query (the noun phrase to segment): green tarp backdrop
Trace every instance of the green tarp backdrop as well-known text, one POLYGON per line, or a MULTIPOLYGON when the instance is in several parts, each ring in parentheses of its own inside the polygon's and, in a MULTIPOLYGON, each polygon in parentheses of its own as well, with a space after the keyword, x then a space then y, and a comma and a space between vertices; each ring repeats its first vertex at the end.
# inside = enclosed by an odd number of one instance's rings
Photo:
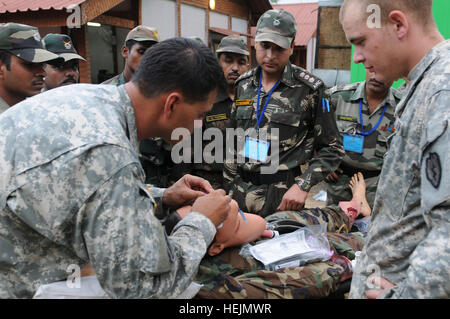
MULTIPOLYGON (((450 0, 434 0, 433 5, 433 10, 436 21, 440 31, 446 39, 450 39, 450 21, 449 17, 450 13, 450 0)), ((364 81, 366 76, 365 69, 363 64, 354 64, 352 58, 351 72, 351 83, 355 82, 364 81)), ((396 88, 401 85, 405 81, 399 80, 392 85, 396 88)), ((353 47, 352 49, 352 56, 353 58, 353 47)))

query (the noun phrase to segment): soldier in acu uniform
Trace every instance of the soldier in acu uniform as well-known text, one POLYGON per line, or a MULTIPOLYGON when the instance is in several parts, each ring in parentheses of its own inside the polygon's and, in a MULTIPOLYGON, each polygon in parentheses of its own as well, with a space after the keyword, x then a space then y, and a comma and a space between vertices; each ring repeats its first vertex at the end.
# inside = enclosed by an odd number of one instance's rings
POLYGON ((162 43, 145 54, 132 81, 118 87, 109 85, 74 84, 48 91, 21 102, 0 116, 0 298, 30 298, 42 284, 65 280, 77 264, 81 268, 90 262, 104 291, 112 298, 172 298, 178 296, 191 282, 206 251, 216 232, 216 228, 228 215, 230 199, 223 190, 214 191, 206 180, 188 175, 168 189, 148 187, 138 155, 138 140, 159 135, 169 142, 173 127, 184 127, 192 131, 194 122, 213 107, 222 71, 215 56, 209 49, 192 40, 173 38, 162 43), (167 236, 159 220, 166 217, 166 207, 176 208, 194 201, 191 211, 175 228, 171 235, 167 236), (190 68, 198 69, 194 74, 190 68))
POLYGON ((64 60, 57 55, 44 49, 39 33, 37 28, 22 24, 10 23, 0 24, 0 113, 4 112, 11 106, 22 101, 27 98, 40 93, 44 86, 44 81, 45 73, 43 66, 43 62, 60 62, 64 60))
POLYGON ((327 205, 336 204, 341 201, 348 201, 353 196, 348 186, 352 176, 359 171, 363 174, 367 187, 367 195, 369 206, 373 205, 378 182, 378 177, 381 171, 384 156, 387 150, 387 140, 395 131, 394 124, 395 120, 394 115, 395 108, 401 97, 395 89, 391 88, 392 81, 386 82, 367 71, 366 81, 352 84, 333 87, 329 91, 330 99, 336 107, 335 113, 338 128, 343 139, 343 143, 346 154, 338 170, 330 174, 327 178, 327 205))
POLYGON ((450 42, 440 34, 433 17, 432 0, 402 0, 392 1, 370 0, 346 0, 342 6, 340 19, 348 41, 355 45, 354 62, 364 64, 366 68, 388 80, 394 80, 407 76, 410 82, 396 110, 395 133, 389 141, 389 150, 385 157, 374 205, 371 226, 364 249, 356 264, 349 298, 450 298, 450 168, 448 164, 450 160, 450 42), (370 28, 366 23, 370 17, 368 5, 379 5, 381 15, 380 28, 370 28))
MULTIPOLYGON (((204 162, 200 163, 193 163, 193 167, 191 174, 199 176, 208 180, 215 189, 223 188, 223 159, 225 155, 226 133, 226 128, 230 126, 230 115, 235 93, 235 83, 237 79, 249 69, 249 54, 247 47, 242 38, 236 35, 232 35, 223 38, 220 43, 216 52, 221 66, 223 70, 227 86, 222 90, 218 94, 217 100, 211 111, 207 113, 203 121, 202 129, 198 133, 203 135, 204 131, 210 128, 217 128, 220 132, 223 139, 223 154, 218 161, 210 164, 204 162)), ((203 145, 202 154, 213 157, 216 155, 217 150, 209 154, 204 154, 205 147, 210 141, 204 140, 203 145)), ((195 160, 195 151, 193 160, 195 160)))
POLYGON ((290 63, 289 58, 293 52, 295 38, 297 27, 294 17, 284 10, 268 10, 258 21, 255 41, 256 55, 259 66, 240 77, 236 84, 236 94, 232 112, 232 127, 246 130, 247 135, 244 147, 228 150, 234 153, 234 161, 227 161, 225 165, 224 178, 226 188, 244 210, 264 216, 277 210, 299 210, 303 207, 310 188, 321 181, 330 173, 337 169, 344 153, 334 116, 333 109, 325 98, 323 82, 303 69, 290 63), (252 131, 265 132, 255 139, 250 139, 252 131), (299 166, 309 163, 307 170, 302 173, 299 166), (245 163, 239 163, 239 154, 245 155, 245 163), (275 166, 275 171, 268 175, 265 169, 272 170, 271 165, 275 166), (272 143, 272 150, 268 151, 268 143, 272 143), (279 143, 279 151, 273 146, 279 143), (253 152, 255 148, 263 151, 253 152), (313 157, 316 150, 318 156, 313 157))

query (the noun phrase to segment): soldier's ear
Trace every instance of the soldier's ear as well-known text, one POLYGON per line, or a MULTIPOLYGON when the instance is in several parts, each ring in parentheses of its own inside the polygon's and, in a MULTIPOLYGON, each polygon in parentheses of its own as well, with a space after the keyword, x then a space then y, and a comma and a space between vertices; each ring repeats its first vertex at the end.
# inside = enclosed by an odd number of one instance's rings
POLYGON ((166 119, 170 119, 173 115, 177 108, 177 106, 180 102, 181 101, 181 97, 179 93, 177 92, 170 92, 172 93, 168 93, 165 99, 165 101, 163 111, 163 115, 166 119))
POLYGON ((121 51, 122 57, 126 60, 128 58, 129 50, 127 46, 122 46, 122 50, 121 51))
POLYGON ((6 66, 3 62, 3 61, 0 60, 0 79, 3 80, 7 70, 6 66))
POLYGON ((208 253, 210 256, 214 256, 222 252, 225 247, 226 246, 222 243, 217 243, 216 241, 214 242, 213 242, 208 250, 208 253))

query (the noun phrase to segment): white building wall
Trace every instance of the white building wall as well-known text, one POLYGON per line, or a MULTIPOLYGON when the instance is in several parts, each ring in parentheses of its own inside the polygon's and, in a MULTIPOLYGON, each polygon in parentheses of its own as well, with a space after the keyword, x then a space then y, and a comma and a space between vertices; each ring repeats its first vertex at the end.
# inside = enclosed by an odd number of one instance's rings
POLYGON ((198 37, 203 40, 204 43, 207 43, 206 28, 206 11, 205 9, 182 3, 180 8, 181 24, 181 37, 198 37))
MULTIPOLYGON (((235 17, 232 17, 232 28, 230 28, 234 31, 246 34, 248 34, 248 22, 247 20, 235 17)), ((242 37, 245 43, 247 43, 247 37, 243 36, 242 37)))
POLYGON ((177 37, 177 18, 176 1, 172 0, 142 0, 142 24, 148 26, 157 28, 158 33, 161 41, 173 37, 177 37))
POLYGON ((224 14, 213 11, 210 11, 210 27, 222 28, 223 29, 228 29, 228 16, 224 14))
POLYGON ((314 37, 312 37, 309 41, 307 46, 307 50, 306 67, 309 72, 313 72, 312 71, 314 68, 315 63, 316 43, 316 38, 314 37))

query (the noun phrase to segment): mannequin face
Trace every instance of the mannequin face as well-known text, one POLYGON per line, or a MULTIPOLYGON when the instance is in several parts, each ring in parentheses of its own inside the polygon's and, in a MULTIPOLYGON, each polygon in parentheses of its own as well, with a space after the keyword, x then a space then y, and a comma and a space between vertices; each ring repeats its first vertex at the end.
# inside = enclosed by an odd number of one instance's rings
MULTIPOLYGON (((230 211, 227 218, 223 223, 223 226, 217 230, 215 240, 209 248, 208 253, 211 256, 218 255, 225 247, 239 246, 252 241, 260 237, 266 228, 266 221, 260 216, 253 214, 244 213, 247 221, 245 222, 238 210, 238 203, 233 199, 230 204, 230 211)), ((177 212, 183 219, 190 211, 192 206, 185 206, 177 210, 177 212)))

